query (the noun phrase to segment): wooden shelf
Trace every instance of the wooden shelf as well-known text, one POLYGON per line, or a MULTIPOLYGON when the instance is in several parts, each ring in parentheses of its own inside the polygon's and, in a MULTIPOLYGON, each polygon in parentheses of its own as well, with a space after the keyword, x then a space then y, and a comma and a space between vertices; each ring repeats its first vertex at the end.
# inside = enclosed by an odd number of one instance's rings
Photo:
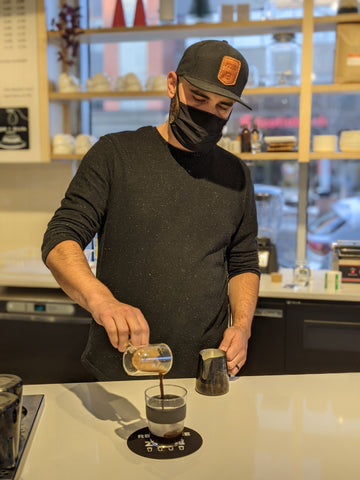
POLYGON ((355 93, 359 94, 360 92, 360 83, 350 83, 348 84, 333 84, 313 85, 312 88, 312 92, 321 94, 324 93, 324 94, 329 93, 355 93))
MULTIPOLYGON (((236 156, 246 161, 252 160, 253 161, 270 161, 279 160, 283 161, 288 160, 297 160, 298 156, 298 152, 263 152, 256 154, 248 153, 244 153, 236 154, 236 156)), ((51 154, 51 160, 81 160, 83 157, 83 155, 77 155, 73 153, 71 154, 63 154, 59 155, 51 154)))
MULTIPOLYGON (((167 92, 157 92, 149 91, 129 92, 107 91, 103 92, 75 92, 71 93, 57 92, 49 92, 49 99, 52 101, 80 101, 101 99, 136 100, 163 100, 167 98, 167 92)), ((243 95, 247 96, 258 95, 295 95, 300 93, 300 86, 273 86, 271 87, 253 87, 245 88, 243 95)), ((340 93, 359 93, 360 89, 360 83, 352 84, 335 84, 313 85, 312 92, 317 94, 340 93)))
MULTIPOLYGON (((134 27, 103 28, 99 29, 85 29, 83 34, 78 37, 80 42, 88 44, 101 43, 115 43, 127 41, 131 42, 164 40, 169 39, 186 39, 190 37, 222 37, 271 34, 282 31, 291 32, 301 32, 302 18, 297 19, 285 19, 261 21, 226 22, 216 23, 200 23, 189 25, 184 24, 134 27)), ((58 31, 48 31, 48 38, 50 42, 56 42, 60 35, 58 31)))
POLYGON ((324 158, 328 159, 337 160, 358 159, 360 159, 360 151, 351 151, 347 152, 311 152, 309 155, 309 159, 312 160, 324 159, 324 158))
POLYGON ((159 99, 163 100, 168 97, 166 92, 152 92, 148 91, 132 92, 107 91, 103 92, 74 92, 70 93, 58 92, 49 92, 49 99, 52 101, 81 101, 88 100, 105 99, 109 99, 134 100, 154 100, 159 99))
MULTIPOLYGON (((263 152, 258 154, 246 153, 241 153, 235 155, 245 161, 281 161, 298 160, 298 152, 263 152)), ((308 155, 310 160, 317 160, 324 159, 337 160, 360 159, 360 151, 354 151, 352 152, 312 152, 308 155)), ((82 159, 84 155, 66 154, 59 155, 51 154, 51 160, 74 160, 78 161, 82 159)))
POLYGON ((317 17, 314 18, 314 32, 328 31, 335 30, 337 24, 346 23, 356 23, 360 22, 360 14, 356 13, 351 13, 347 14, 341 14, 333 16, 317 17))
POLYGON ((253 87, 245 88, 242 95, 280 95, 278 96, 287 95, 294 95, 300 93, 300 86, 284 85, 285 86, 253 87))
POLYGON ((82 159, 84 155, 79 155, 74 153, 68 154, 64 154, 58 155, 60 154, 55 154, 51 153, 51 160, 55 160, 53 161, 60 160, 74 160, 78 161, 82 159))
MULTIPOLYGON (((244 97, 251 96, 281 96, 298 95, 300 103, 299 118, 302 126, 307 127, 299 130, 298 152, 263 152, 258 154, 242 153, 237 156, 247 161, 284 161, 291 160, 303 162, 325 158, 336 159, 360 159, 360 152, 333 152, 327 153, 309 152, 311 109, 312 96, 322 94, 360 94, 360 83, 348 84, 340 84, 312 85, 310 80, 313 62, 312 51, 313 32, 335 31, 338 24, 350 22, 355 23, 360 22, 360 14, 345 14, 322 17, 313 17, 310 2, 304 2, 304 17, 296 18, 256 21, 187 24, 91 29, 85 29, 82 34, 78 37, 80 42, 86 44, 97 44, 127 42, 175 40, 192 38, 226 38, 253 35, 269 35, 280 32, 302 33, 304 38, 303 45, 302 72, 301 85, 275 86, 247 87, 243 93, 244 97)), ((90 101, 95 100, 134 101, 168 100, 167 92, 152 92, 148 91, 134 92, 120 92, 116 91, 96 92, 81 92, 67 93, 51 91, 48 96, 51 102, 90 101)), ((82 156, 72 154, 68 155, 51 155, 53 160, 81 160, 82 156)), ((48 43, 57 44, 60 39, 60 33, 56 31, 47 31, 48 43)), ((63 109, 68 109, 69 105, 64 104, 63 109)))
MULTIPOLYGON (((69 93, 59 92, 50 92, 49 97, 50 101, 78 101, 102 99, 135 100, 156 100, 158 99, 163 100, 168 98, 167 92, 156 92, 148 91, 130 92, 108 91, 103 92, 73 92, 69 93)), ((282 86, 280 87, 252 87, 244 89, 244 95, 291 95, 300 93, 300 86, 282 86)))
POLYGON ((243 153, 235 154, 243 160, 248 161, 274 161, 278 160, 282 161, 291 160, 298 160, 298 152, 263 152, 255 154, 249 153, 243 153))
MULTIPOLYGON (((103 43, 108 43, 149 41, 172 39, 186 39, 190 37, 231 37, 238 36, 271 34, 281 32, 301 32, 302 28, 302 18, 290 18, 288 19, 280 19, 261 21, 226 22, 214 23, 199 23, 190 25, 184 24, 129 27, 108 28, 94 29, 84 29, 83 34, 79 36, 79 41, 86 44, 103 43)), ((314 31, 325 31, 334 30, 337 24, 350 22, 355 23, 360 22, 360 14, 343 14, 334 16, 318 17, 314 17, 314 31)), ((59 39, 60 35, 58 31, 48 31, 48 41, 56 43, 59 39)))

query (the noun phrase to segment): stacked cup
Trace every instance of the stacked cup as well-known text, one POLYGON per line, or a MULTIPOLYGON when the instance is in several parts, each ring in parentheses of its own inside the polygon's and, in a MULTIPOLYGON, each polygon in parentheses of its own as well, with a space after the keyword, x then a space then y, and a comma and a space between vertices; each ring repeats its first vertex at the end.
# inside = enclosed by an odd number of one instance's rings
POLYGON ((337 147, 337 136, 335 135, 314 135, 313 138, 313 151, 316 152, 332 152, 336 151, 337 147))
POLYGON ((8 374, 0 374, 0 468, 9 469, 15 467, 19 451, 20 433, 22 410, 22 379, 16 375, 8 374))

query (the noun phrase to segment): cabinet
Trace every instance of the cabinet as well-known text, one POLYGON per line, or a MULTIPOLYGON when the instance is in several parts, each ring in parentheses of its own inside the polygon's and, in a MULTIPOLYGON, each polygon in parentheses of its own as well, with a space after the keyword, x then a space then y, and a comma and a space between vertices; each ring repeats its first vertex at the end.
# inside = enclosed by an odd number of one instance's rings
POLYGON ((360 305, 356 303, 315 302, 307 301, 288 301, 286 308, 287 325, 286 334, 286 373, 319 373, 360 371, 360 305))
POLYGON ((241 375, 262 375, 285 374, 285 354, 286 336, 285 317, 286 311, 284 302, 264 299, 259 301, 255 313, 252 326, 252 333, 248 345, 248 351, 247 360, 241 371, 241 375))
POLYGON ((281 299, 259 298, 252 326, 252 334, 249 341, 247 361, 241 371, 241 375, 298 374, 321 373, 360 372, 360 305, 356 302, 301 300, 289 300, 281 299))
POLYGON ((43 308, 45 304, 43 294, 35 292, 29 301, 27 297, 22 298, 9 296, 0 300, 0 364, 3 371, 17 373, 26 384, 41 383, 64 383, 92 381, 94 377, 81 365, 81 357, 86 345, 91 318, 89 314, 76 304, 62 304, 62 313, 56 313, 56 309, 51 310, 54 303, 58 309, 58 304, 50 301, 46 303, 50 313, 43 312, 43 308), (13 311, 7 304, 16 303, 28 306, 35 302, 34 312, 19 309, 13 311))

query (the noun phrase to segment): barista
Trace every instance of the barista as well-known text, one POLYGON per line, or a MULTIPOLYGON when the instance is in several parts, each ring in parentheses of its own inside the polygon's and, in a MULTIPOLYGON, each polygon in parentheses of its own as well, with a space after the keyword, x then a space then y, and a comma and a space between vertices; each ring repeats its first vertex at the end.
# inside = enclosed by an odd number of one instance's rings
POLYGON ((248 168, 242 161, 216 145, 236 101, 242 104, 241 95, 248 76, 248 66, 244 57, 226 42, 210 40, 194 44, 186 50, 176 70, 167 75, 168 94, 171 100, 169 119, 160 126, 106 135, 99 140, 85 156, 58 209, 47 227, 42 248, 43 259, 64 291, 93 316, 87 345, 82 358, 84 365, 100 380, 118 380, 127 377, 122 368, 121 356, 129 341, 134 345, 164 342, 171 346, 175 361, 169 377, 193 377, 196 373, 198 353, 202 348, 219 347, 226 351, 229 374, 237 374, 246 360, 248 341, 258 293, 259 278, 256 211, 253 188, 248 168), (92 273, 82 251, 97 233, 99 246, 96 278, 92 273))

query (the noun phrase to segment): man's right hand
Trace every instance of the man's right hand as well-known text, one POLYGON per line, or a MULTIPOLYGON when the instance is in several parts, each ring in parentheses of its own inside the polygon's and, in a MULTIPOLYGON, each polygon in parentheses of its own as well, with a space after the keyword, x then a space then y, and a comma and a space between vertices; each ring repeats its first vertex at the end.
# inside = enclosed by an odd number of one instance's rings
POLYGON ((135 346, 147 345, 149 342, 149 327, 145 318, 140 309, 118 301, 114 298, 100 300, 94 307, 92 304, 90 312, 97 323, 105 328, 110 341, 114 348, 117 348, 120 352, 124 352, 129 343, 135 346))
POLYGON ((121 352, 125 351, 129 341, 135 346, 145 345, 149 343, 149 326, 142 313, 138 308, 119 302, 107 287, 95 277, 91 270, 83 252, 76 242, 68 240, 60 243, 53 248, 49 253, 46 260, 46 264, 65 293, 77 303, 89 312, 97 323, 105 328, 111 344, 121 352))

